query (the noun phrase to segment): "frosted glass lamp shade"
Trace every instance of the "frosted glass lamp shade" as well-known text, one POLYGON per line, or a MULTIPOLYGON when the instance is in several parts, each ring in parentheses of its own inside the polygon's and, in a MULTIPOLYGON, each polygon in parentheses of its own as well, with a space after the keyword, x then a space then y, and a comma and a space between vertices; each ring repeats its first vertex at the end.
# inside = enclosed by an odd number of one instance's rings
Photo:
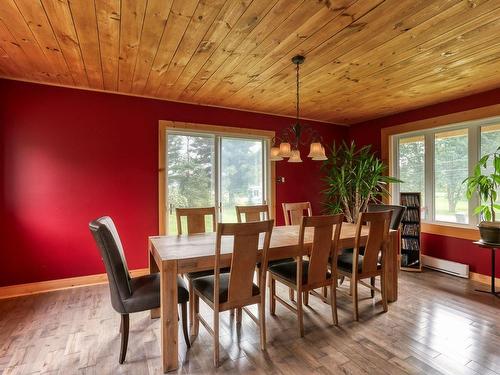
POLYGON ((288 161, 288 162, 295 163, 301 163, 302 161, 299 150, 292 150, 291 153, 291 155, 288 161))
POLYGON ((312 160, 317 161, 321 161, 328 160, 328 158, 326 156, 325 150, 323 146, 321 144, 321 151, 318 155, 318 156, 313 157, 312 160))
POLYGON ((317 142, 313 142, 310 146, 310 151, 308 155, 309 158, 314 158, 323 156, 322 155, 322 147, 321 143, 317 142))
POLYGON ((292 152, 290 143, 286 142, 282 142, 279 147, 280 151, 279 156, 284 157, 290 157, 292 152))
POLYGON ((272 147, 271 146, 270 155, 270 160, 273 161, 280 161, 284 159, 280 156, 280 148, 276 146, 272 147))

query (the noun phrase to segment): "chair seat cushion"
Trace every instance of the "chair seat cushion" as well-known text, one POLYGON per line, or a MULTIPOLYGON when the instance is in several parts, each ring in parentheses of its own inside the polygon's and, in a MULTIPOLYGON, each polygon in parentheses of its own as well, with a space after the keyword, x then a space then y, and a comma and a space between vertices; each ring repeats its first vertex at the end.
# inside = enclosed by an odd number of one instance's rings
MULTIPOLYGON (((192 280, 196 278, 202 277, 209 276, 214 274, 214 270, 212 269, 209 270, 193 272, 190 272, 186 274, 186 277, 188 280, 192 280)), ((228 267, 224 268, 221 268, 220 271, 221 274, 230 272, 230 268, 228 267)))
MULTIPOLYGON (((340 254, 339 253, 337 260, 337 266, 340 270, 351 273, 353 268, 353 259, 354 257, 352 252, 344 252, 340 254)), ((362 271, 363 255, 359 254, 358 257, 358 273, 361 273, 362 271)), ((379 263, 378 262, 377 267, 379 269, 381 268, 381 264, 379 263)))
MULTIPOLYGON (((131 289, 132 293, 130 297, 124 300, 123 303, 127 313, 132 313, 156 308, 160 307, 160 276, 159 272, 154 274, 146 275, 130 279, 131 289)), ((178 275, 177 279, 178 297, 178 303, 186 303, 189 299, 189 293, 184 281, 178 275)))
MULTIPOLYGON (((295 260, 292 258, 284 258, 286 259, 282 259, 272 260, 268 262, 268 268, 274 265, 280 264, 283 263, 292 262, 295 260)), ((257 265, 258 268, 262 267, 261 266, 261 262, 258 262, 257 265)))
MULTIPOLYGON (((215 275, 209 275, 207 276, 201 277, 193 279, 193 288, 208 299, 208 300, 213 302, 214 291, 214 287, 215 275)), ((219 274, 219 303, 223 303, 228 301, 228 292, 230 275, 229 273, 219 274)), ((252 284, 252 295, 259 295, 259 290, 258 285, 252 284)))
MULTIPOLYGON (((352 255, 354 251, 354 249, 352 248, 345 248, 347 249, 343 249, 341 253, 347 253, 352 255)), ((359 250, 359 254, 364 255, 365 249, 364 247, 360 247, 359 250)))
MULTIPOLYGON (((281 263, 269 267, 269 272, 278 276, 290 282, 290 283, 297 284, 297 263, 294 261, 291 262, 281 263)), ((308 276, 309 265, 309 261, 302 261, 302 285, 307 284, 308 276)), ((331 276, 330 272, 327 273, 327 278, 330 278, 331 276)))

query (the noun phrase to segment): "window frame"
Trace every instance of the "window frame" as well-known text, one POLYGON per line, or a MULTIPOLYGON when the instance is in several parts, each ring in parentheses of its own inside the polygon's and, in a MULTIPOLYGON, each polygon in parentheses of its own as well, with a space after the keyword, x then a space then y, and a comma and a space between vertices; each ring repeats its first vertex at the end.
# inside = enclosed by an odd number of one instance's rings
MULTIPOLYGON (((435 157, 435 134, 449 131, 467 129, 468 141, 468 175, 470 176, 480 157, 481 143, 481 127, 498 124, 500 123, 500 116, 486 118, 460 122, 428 128, 420 130, 416 130, 389 135, 389 142, 390 148, 389 153, 390 169, 393 175, 398 178, 400 177, 399 164, 399 141, 404 138, 420 136, 424 136, 424 148, 425 152, 424 161, 424 171, 425 205, 428 209, 426 219, 421 221, 424 224, 448 226, 463 228, 475 228, 479 221, 479 216, 473 214, 474 208, 479 204, 479 200, 476 194, 468 203, 468 224, 463 224, 454 222, 440 221, 436 220, 435 203, 435 178, 434 173, 435 157)), ((400 190, 400 184, 392 184, 391 189, 391 202, 399 204, 400 190)))
MULTIPOLYGON (((158 141, 159 145, 158 164, 158 197, 159 207, 158 211, 159 225, 159 235, 166 235, 168 232, 168 220, 166 220, 168 210, 167 191, 168 187, 167 160, 167 133, 172 134, 207 135, 213 136, 215 140, 214 144, 215 160, 214 179, 219 179, 219 161, 217 155, 220 151, 221 142, 221 138, 237 138, 261 140, 263 143, 263 159, 262 161, 264 169, 264 192, 263 196, 269 207, 270 214, 270 218, 275 218, 276 204, 276 178, 275 165, 269 158, 270 153, 271 141, 275 136, 275 131, 204 124, 159 120, 159 126, 158 141)), ((215 197, 219 196, 217 190, 219 183, 215 182, 215 197)))

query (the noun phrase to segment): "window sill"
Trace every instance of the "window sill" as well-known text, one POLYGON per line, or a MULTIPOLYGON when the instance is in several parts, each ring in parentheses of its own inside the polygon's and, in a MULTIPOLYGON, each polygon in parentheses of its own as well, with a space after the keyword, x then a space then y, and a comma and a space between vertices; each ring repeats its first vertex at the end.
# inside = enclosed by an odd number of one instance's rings
POLYGON ((446 223, 439 223, 422 222, 421 227, 421 231, 424 233, 445 236, 452 237, 474 241, 479 240, 479 231, 476 226, 469 225, 465 225, 446 223))

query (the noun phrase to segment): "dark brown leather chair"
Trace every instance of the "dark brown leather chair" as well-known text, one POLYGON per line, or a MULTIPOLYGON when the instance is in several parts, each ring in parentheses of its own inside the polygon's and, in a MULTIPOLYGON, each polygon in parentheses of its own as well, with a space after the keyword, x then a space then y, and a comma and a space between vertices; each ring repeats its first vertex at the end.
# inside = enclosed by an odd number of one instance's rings
MULTIPOLYGON (((154 309, 160 307, 160 277, 159 273, 132 278, 129 273, 121 241, 113 221, 110 217, 105 216, 90 222, 89 227, 96 242, 108 276, 110 291, 111 303, 113 307, 121 316, 121 349, 119 359, 120 364, 124 363, 127 349, 129 329, 129 314, 154 309)), ((189 299, 188 289, 183 281, 179 276, 177 280, 178 290, 178 302, 181 306, 182 314, 182 326, 185 340, 188 347, 190 346, 187 330, 187 303, 189 299)))
POLYGON ((377 212, 390 210, 392 211, 392 215, 390 223, 390 229, 394 230, 398 230, 401 224, 402 219, 404 214, 406 210, 406 206, 397 205, 375 204, 369 204, 367 207, 367 212, 377 212))

